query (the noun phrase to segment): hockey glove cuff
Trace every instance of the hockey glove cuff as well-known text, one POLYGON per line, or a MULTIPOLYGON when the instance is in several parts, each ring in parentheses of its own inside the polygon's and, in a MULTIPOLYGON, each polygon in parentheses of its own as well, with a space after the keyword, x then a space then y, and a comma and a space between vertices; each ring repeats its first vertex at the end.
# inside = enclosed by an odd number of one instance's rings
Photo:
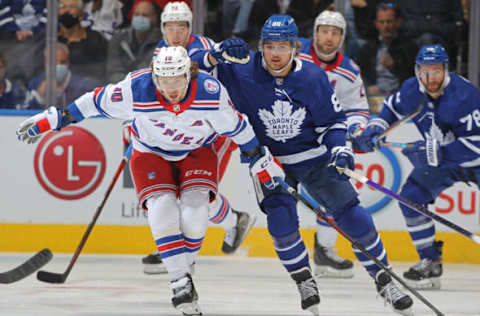
POLYGON ((230 38, 226 39, 220 43, 215 44, 213 48, 208 52, 220 63, 226 63, 230 62, 239 63, 244 63, 248 62, 249 58, 249 52, 248 45, 243 39, 237 38, 230 38))
POLYGON ((261 183, 271 190, 275 188, 279 184, 274 181, 275 176, 285 180, 285 174, 282 167, 280 162, 272 155, 266 146, 262 146, 257 154, 253 156, 250 162, 250 172, 252 177, 258 177, 261 183))
POLYGON ((354 158, 354 154, 350 148, 346 146, 337 146, 332 149, 328 166, 328 171, 330 176, 338 180, 346 181, 350 178, 346 175, 343 172, 337 168, 343 169, 348 168, 354 171, 355 165, 354 158))

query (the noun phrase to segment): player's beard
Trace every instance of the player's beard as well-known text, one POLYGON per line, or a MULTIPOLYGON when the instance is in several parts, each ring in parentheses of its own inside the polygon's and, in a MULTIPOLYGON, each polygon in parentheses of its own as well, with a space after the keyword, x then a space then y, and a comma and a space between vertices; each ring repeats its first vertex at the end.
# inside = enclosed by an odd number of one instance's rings
POLYGON ((328 56, 336 52, 337 48, 333 46, 333 44, 327 47, 326 45, 323 45, 319 43, 316 44, 317 50, 321 55, 328 56))

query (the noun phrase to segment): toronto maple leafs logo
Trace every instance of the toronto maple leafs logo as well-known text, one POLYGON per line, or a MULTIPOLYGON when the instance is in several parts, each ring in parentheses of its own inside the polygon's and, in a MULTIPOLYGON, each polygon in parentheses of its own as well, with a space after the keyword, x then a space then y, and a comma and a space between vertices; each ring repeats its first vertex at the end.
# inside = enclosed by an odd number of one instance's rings
POLYGON ((268 136, 277 141, 286 142, 286 140, 293 138, 301 133, 301 126, 305 118, 306 113, 305 108, 300 108, 292 113, 293 106, 289 101, 276 100, 272 108, 272 112, 265 109, 260 109, 258 112, 259 117, 261 118, 266 128, 267 137, 268 136))

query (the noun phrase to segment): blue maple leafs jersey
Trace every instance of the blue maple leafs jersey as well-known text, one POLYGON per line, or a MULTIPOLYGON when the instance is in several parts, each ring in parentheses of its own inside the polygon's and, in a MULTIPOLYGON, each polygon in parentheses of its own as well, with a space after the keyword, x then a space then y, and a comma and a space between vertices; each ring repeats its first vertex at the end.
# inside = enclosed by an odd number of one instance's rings
MULTIPOLYGON (((480 167, 480 91, 471 82, 456 74, 450 73, 444 92, 438 99, 434 100, 428 96, 422 111, 415 117, 413 121, 424 139, 431 138, 436 139, 441 146, 441 156, 440 167, 480 167)), ((413 112, 422 101, 424 95, 416 78, 412 77, 404 82, 400 89, 385 100, 383 108, 378 118, 384 120, 387 126, 413 112)))
MULTIPOLYGON (((333 146, 345 145, 346 127, 346 118, 341 106, 334 93, 326 75, 319 67, 314 64, 295 58, 292 71, 284 78, 274 77, 268 73, 262 63, 262 53, 250 51, 251 60, 248 64, 221 63, 216 66, 218 78, 227 89, 234 105, 239 112, 246 114, 261 144, 266 145, 285 167, 293 171, 298 168, 310 167, 324 162, 328 159, 330 150, 333 146)), ((192 59, 199 63, 201 68, 210 72, 212 68, 207 59, 207 51, 199 52, 192 54, 192 59)))

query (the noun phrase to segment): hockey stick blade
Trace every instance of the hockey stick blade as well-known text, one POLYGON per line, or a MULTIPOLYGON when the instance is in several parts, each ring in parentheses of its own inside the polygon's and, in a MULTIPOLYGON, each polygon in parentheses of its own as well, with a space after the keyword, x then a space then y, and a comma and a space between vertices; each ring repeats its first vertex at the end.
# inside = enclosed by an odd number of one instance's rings
POLYGON ((20 280, 28 276, 34 272, 39 269, 51 260, 53 256, 52 252, 48 249, 43 249, 32 257, 19 266, 9 271, 0 274, 0 283, 9 284, 20 280))
POLYGON ((51 283, 64 283, 66 280, 66 275, 64 274, 56 273, 45 271, 38 271, 37 274, 37 279, 44 282, 51 283))

